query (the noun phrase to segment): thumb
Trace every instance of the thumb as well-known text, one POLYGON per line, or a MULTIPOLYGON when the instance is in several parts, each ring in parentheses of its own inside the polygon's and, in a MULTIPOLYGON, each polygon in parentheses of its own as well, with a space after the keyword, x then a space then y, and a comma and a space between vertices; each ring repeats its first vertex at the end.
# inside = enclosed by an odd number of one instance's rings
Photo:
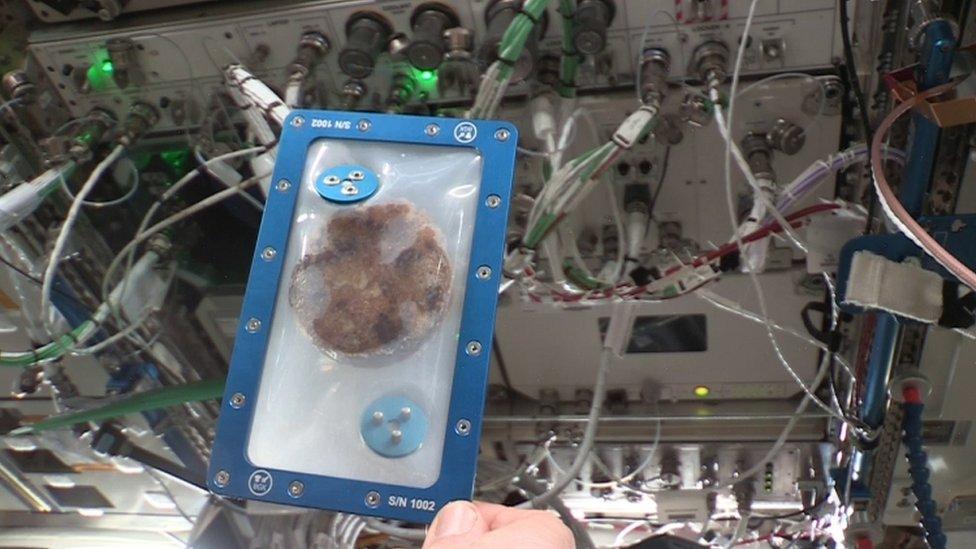
POLYGON ((444 549, 465 547, 488 532, 488 525, 474 505, 466 501, 457 501, 448 504, 439 512, 431 526, 424 544, 423 549, 444 549))

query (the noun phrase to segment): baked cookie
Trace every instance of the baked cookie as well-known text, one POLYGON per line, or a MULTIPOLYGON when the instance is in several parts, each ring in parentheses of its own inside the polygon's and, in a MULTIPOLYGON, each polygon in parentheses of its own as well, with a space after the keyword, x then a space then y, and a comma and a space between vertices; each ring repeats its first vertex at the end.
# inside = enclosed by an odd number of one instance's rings
POLYGON ((300 261, 293 273, 289 290, 289 301, 305 334, 321 349, 356 356, 389 354, 426 336, 441 318, 449 301, 452 276, 452 269, 443 244, 443 238, 430 219, 406 201, 354 208, 329 220, 325 234, 300 261))

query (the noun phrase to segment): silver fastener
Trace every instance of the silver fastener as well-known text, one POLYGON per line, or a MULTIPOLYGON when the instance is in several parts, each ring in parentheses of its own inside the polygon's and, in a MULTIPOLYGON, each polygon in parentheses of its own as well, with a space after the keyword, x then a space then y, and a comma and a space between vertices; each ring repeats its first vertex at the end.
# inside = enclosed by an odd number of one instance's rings
POLYGON ((246 400, 245 396, 241 393, 236 393, 232 395, 230 401, 230 405, 235 409, 240 409, 244 404, 246 400))
POLYGON ((286 192, 291 188, 291 184, 287 179, 283 179, 278 181, 276 185, 276 189, 280 192, 286 192))
POLYGON ((291 125, 296 128, 299 128, 303 126, 304 122, 304 118, 300 116, 295 116, 291 121, 291 125))
POLYGON ((491 268, 486 265, 483 265, 477 268, 476 274, 477 278, 481 280, 487 280, 491 278, 492 272, 491 268))
POLYGON ((292 497, 297 498, 302 496, 304 492, 304 484, 299 481, 294 481, 289 484, 288 490, 288 494, 292 497))
POLYGON ((471 431, 471 424, 469 420, 465 419, 460 419, 455 426, 455 430, 458 435, 463 436, 468 436, 471 431))
POLYGON ((362 181, 365 177, 365 173, 360 170, 356 170, 349 173, 349 178, 353 181, 362 181))
POLYGON ((365 497, 365 503, 367 507, 375 509, 379 506, 380 500, 380 494, 375 491, 369 491, 365 497))
POLYGON ((486 199, 486 204, 489 208, 494 209, 501 205, 501 198, 497 195, 491 194, 486 199))
POLYGON ((262 259, 266 261, 271 261, 276 257, 277 253, 276 249, 270 246, 263 248, 261 255, 262 259))
POLYGON ((214 479, 214 483, 219 487, 225 487, 229 484, 230 478, 230 474, 224 470, 220 470, 215 474, 214 479))
POLYGON ((508 129, 501 128, 496 131, 494 135, 497 140, 503 142, 507 141, 511 135, 508 129))
POLYGON ((246 323, 246 330, 250 333, 255 333, 259 331, 261 327, 261 321, 256 318, 250 318, 246 323))
POLYGON ((438 135, 440 131, 439 125, 431 123, 433 124, 428 124, 425 128, 425 135, 432 137, 438 135))
POLYGON ((473 356, 479 356, 482 350, 482 346, 480 342, 476 341, 470 341, 466 346, 466 351, 468 355, 473 356))
POLYGON ((408 406, 406 406, 400 409, 400 420, 405 421, 409 420, 412 414, 412 409, 408 406))
POLYGON ((344 195, 349 196, 353 196, 358 194, 359 192, 358 188, 350 183, 344 184, 340 191, 344 195))
POLYGON ((382 424, 382 423, 384 419, 384 414, 380 411, 375 411, 372 416, 372 420, 373 424, 378 425, 382 424))
POLYGON ((341 178, 333 174, 334 175, 329 175, 323 178, 323 181, 325 184, 330 186, 337 185, 342 181, 341 178))
POLYGON ((371 127, 371 122, 366 119, 360 119, 357 124, 357 129, 362 132, 368 131, 371 127))
POLYGON ((401 441, 403 436, 402 431, 398 429, 395 429, 391 431, 391 440, 393 444, 397 444, 401 441))

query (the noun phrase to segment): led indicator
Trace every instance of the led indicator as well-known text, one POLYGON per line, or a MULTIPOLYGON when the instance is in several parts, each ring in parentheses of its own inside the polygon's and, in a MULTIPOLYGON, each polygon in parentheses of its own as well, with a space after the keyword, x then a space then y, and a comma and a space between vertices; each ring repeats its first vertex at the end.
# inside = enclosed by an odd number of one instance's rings
POLYGON ((694 387, 693 391, 696 397, 703 398, 709 396, 711 390, 706 386, 701 385, 694 387))

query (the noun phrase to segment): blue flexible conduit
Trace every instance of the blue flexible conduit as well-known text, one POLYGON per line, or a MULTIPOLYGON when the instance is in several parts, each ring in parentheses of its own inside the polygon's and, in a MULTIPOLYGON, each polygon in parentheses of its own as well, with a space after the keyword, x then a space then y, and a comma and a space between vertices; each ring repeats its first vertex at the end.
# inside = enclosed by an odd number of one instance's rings
POLYGON ((930 473, 927 454, 923 449, 922 426, 922 417, 924 406, 916 393, 913 399, 906 393, 906 401, 903 405, 903 442, 909 464, 908 471, 912 480, 911 488, 916 500, 915 506, 921 515, 921 524, 929 547, 933 549, 945 549, 947 545, 947 538, 943 532, 941 519, 938 515, 937 503, 932 499, 932 488, 929 482, 930 473))

